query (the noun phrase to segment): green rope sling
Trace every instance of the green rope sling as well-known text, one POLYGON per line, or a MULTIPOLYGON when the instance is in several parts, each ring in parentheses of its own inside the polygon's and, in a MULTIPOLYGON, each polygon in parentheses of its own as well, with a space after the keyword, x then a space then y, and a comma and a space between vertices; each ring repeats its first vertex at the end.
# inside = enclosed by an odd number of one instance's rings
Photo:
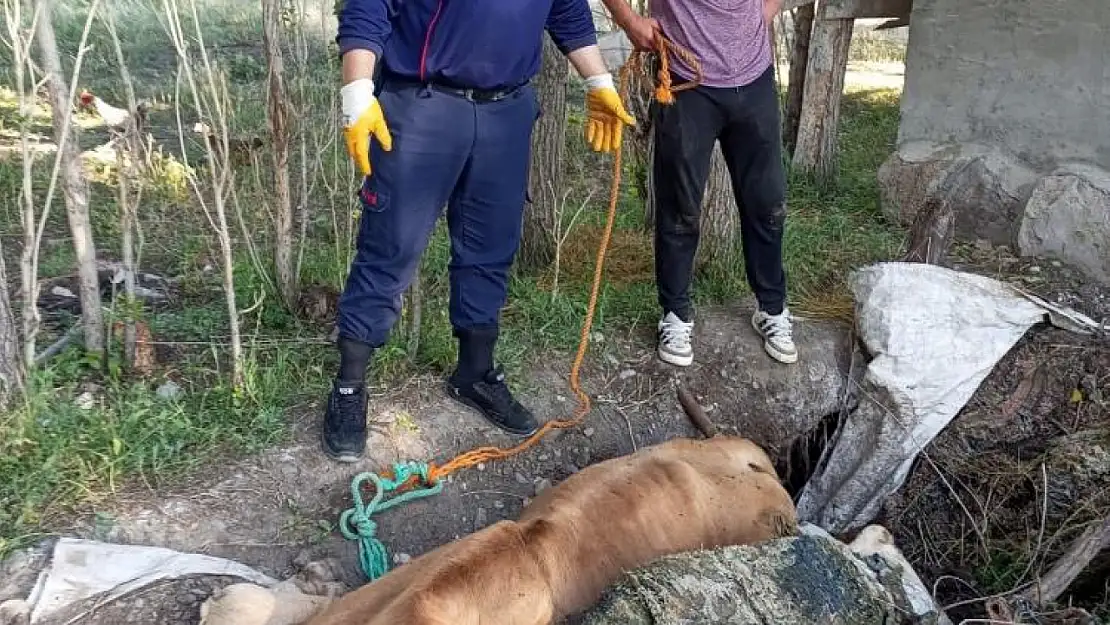
POLYGON ((429 464, 421 462, 394 463, 392 479, 382 477, 372 472, 359 473, 352 481, 351 488, 353 507, 343 512, 339 520, 339 529, 346 539, 358 541, 361 569, 368 579, 374 581, 387 573, 390 568, 390 561, 385 547, 376 537, 377 524, 370 518, 376 513, 413 500, 437 494, 442 491, 443 481, 429 487, 429 464), (405 492, 391 499, 383 501, 386 493, 393 493, 414 476, 419 476, 421 486, 405 492), (363 504, 362 487, 367 480, 373 481, 375 488, 374 498, 368 503, 363 504))

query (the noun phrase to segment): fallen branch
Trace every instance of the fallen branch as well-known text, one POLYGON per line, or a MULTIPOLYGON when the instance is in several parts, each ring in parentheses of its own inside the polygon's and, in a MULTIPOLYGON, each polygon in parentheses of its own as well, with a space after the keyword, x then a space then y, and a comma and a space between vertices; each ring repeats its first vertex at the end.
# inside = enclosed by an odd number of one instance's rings
POLYGON ((1020 596, 1043 606, 1055 602, 1101 551, 1110 547, 1110 514, 1100 522, 1093 525, 1074 541, 1067 551, 1037 583, 1020 596))
POLYGON ((680 382, 676 382, 676 386, 678 399, 685 413, 699 430, 708 438, 712 438, 717 435, 718 431, 714 424, 710 421, 705 412, 693 396, 680 382))
POLYGON ((34 366, 39 367, 49 360, 61 352, 75 339, 83 333, 83 327, 79 324, 72 327, 61 337, 34 358, 34 366))

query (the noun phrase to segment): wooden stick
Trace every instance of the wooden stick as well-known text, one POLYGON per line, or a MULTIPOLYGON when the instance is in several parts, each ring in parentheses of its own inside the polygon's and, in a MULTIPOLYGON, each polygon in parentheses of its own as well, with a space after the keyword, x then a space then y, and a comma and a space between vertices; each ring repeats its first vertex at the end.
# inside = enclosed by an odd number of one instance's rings
POLYGON ((686 414, 694 424, 707 438, 711 438, 717 435, 718 431, 714 424, 710 421, 705 412, 692 395, 680 382, 676 382, 676 386, 678 399, 686 414))
POLYGON ((1074 541, 1067 551, 1037 583, 1023 594, 1024 597, 1041 605, 1052 603, 1064 593, 1077 576, 1081 574, 1095 556, 1104 549, 1110 547, 1110 515, 1093 525, 1074 541))
POLYGON ((34 363, 35 367, 43 365, 47 361, 64 350, 70 343, 74 339, 83 333, 84 328, 79 324, 73 326, 62 336, 55 342, 35 357, 34 363))

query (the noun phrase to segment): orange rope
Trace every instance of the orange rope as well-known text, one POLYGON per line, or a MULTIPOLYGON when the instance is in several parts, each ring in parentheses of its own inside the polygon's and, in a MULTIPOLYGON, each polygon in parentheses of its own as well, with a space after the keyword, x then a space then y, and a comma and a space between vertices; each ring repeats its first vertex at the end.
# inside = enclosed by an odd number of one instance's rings
MULTIPOLYGON (((441 465, 432 464, 428 473, 428 482, 433 484, 459 470, 483 463, 510 458, 532 447, 552 430, 572 428, 582 423, 591 410, 590 397, 580 388, 580 371, 585 357, 597 304, 606 254, 611 238, 618 203, 622 169, 622 150, 618 149, 614 154, 613 173, 609 200, 607 221, 598 250, 591 292, 585 319, 581 328, 580 340, 570 373, 570 387, 579 400, 579 406, 569 419, 548 421, 526 440, 510 448, 491 446, 480 447, 463 453, 441 465)), ((656 53, 660 59, 659 84, 655 91, 655 96, 661 104, 668 105, 674 102, 673 93, 696 86, 701 80, 700 63, 691 52, 659 35, 656 40, 656 53), (668 53, 673 53, 696 71, 696 80, 673 87, 670 78, 668 53)), ((619 93, 623 101, 627 101, 630 79, 633 71, 642 67, 644 53, 636 52, 621 69, 619 76, 619 93)))
MULTIPOLYGON (((674 102, 674 93, 695 87, 702 81, 702 70, 699 62, 691 51, 668 40, 660 34, 656 35, 656 44, 659 61, 659 68, 657 73, 658 85, 655 91, 656 100, 661 104, 669 105, 674 102), (696 79, 673 87, 671 80, 669 51, 695 71, 696 79)), ((622 72, 631 65, 631 61, 622 68, 622 72)))

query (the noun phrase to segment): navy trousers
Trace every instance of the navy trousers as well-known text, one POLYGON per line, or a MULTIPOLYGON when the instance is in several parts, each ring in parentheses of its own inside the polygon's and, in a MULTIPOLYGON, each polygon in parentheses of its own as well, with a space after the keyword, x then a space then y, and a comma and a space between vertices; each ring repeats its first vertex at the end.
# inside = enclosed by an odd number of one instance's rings
POLYGON ((362 211, 356 254, 338 308, 338 334, 379 348, 385 343, 399 315, 402 295, 409 286, 445 205, 451 244, 449 316, 456 332, 496 328, 506 299, 509 271, 519 246, 528 177, 531 137, 539 107, 534 88, 526 85, 500 100, 481 102, 426 86, 385 81, 378 97, 393 138, 392 151, 386 152, 373 140, 370 153, 371 172, 359 192, 362 211))

